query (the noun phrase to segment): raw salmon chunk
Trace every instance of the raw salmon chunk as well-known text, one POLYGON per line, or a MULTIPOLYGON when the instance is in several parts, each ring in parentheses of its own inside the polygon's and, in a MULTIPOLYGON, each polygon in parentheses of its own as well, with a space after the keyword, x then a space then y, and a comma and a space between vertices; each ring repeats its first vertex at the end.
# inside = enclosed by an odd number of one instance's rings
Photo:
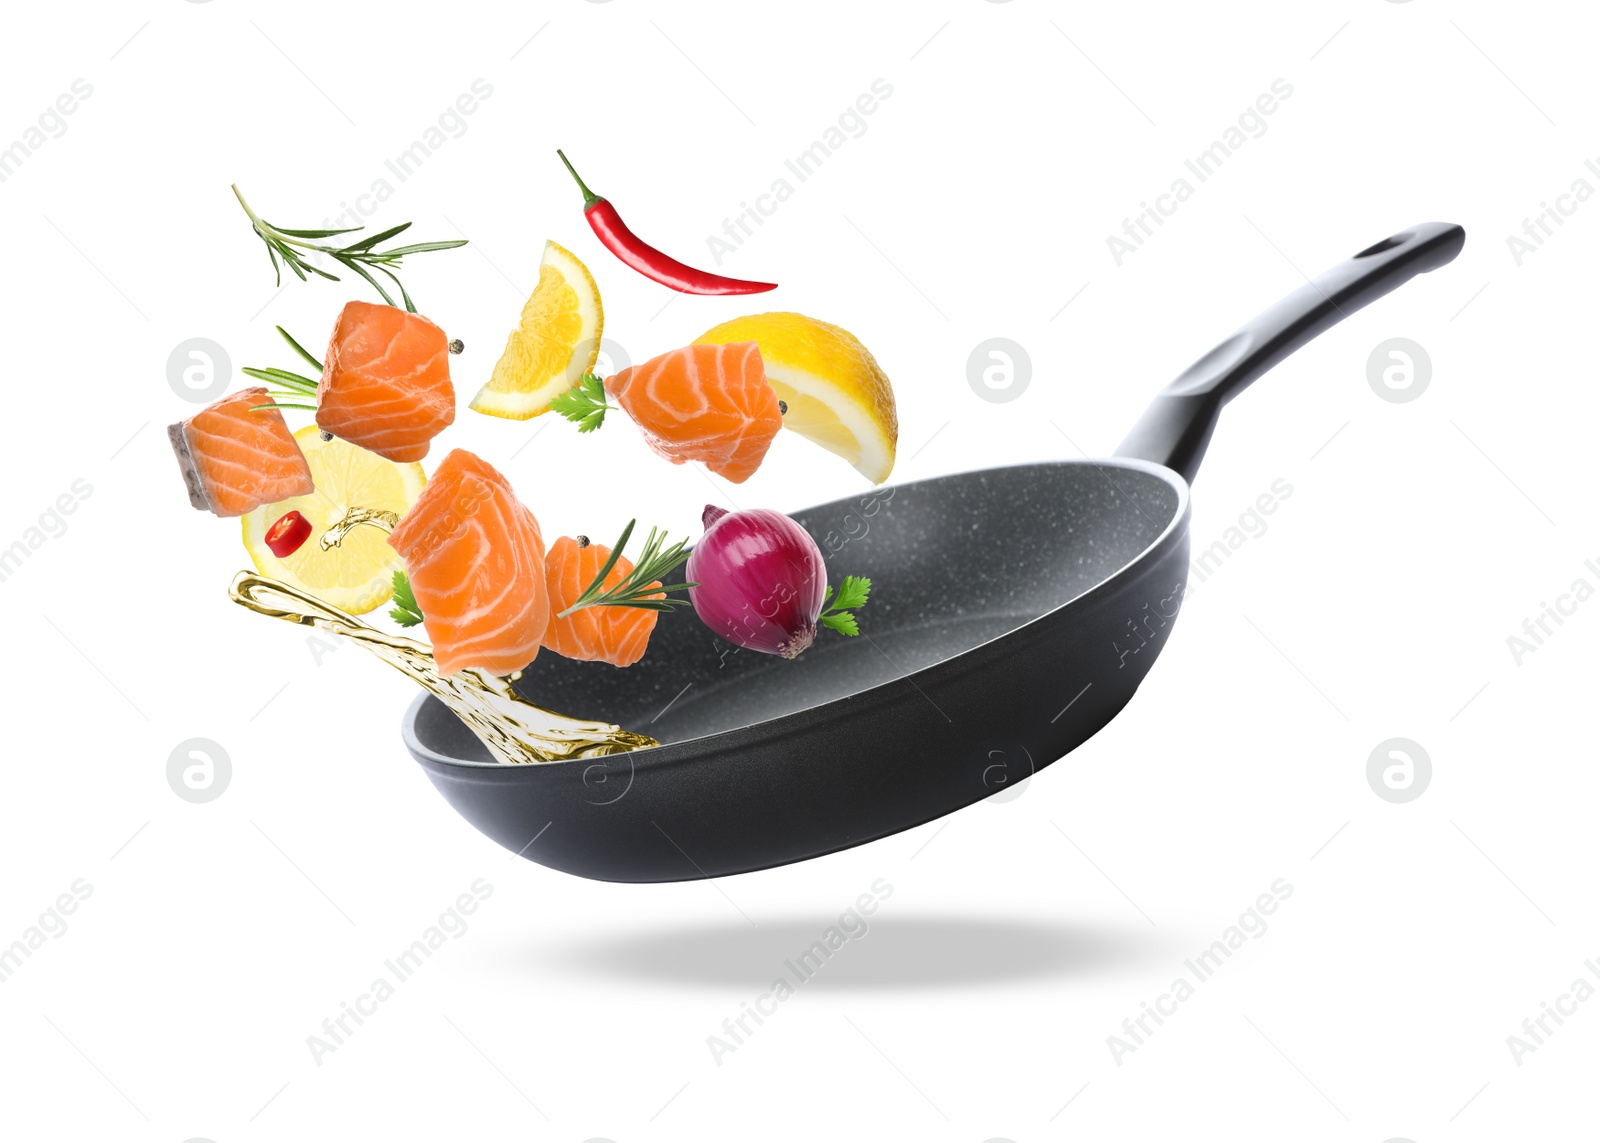
POLYGON ((406 563, 408 575, 441 675, 474 666, 499 677, 520 670, 535 658, 549 621, 544 548, 538 523, 499 472, 471 452, 455 449, 445 457, 408 513, 394 529, 388 541, 406 563))
POLYGON ((693 345, 665 354, 606 378, 604 388, 638 425, 651 449, 677 464, 694 459, 734 483, 742 483, 756 471, 783 422, 776 393, 767 380, 757 343, 749 341, 722 345, 693 345))
POLYGON ((325 431, 396 462, 416 462, 427 455, 432 438, 454 422, 455 395, 449 372, 448 341, 444 332, 427 318, 391 306, 354 301, 345 304, 332 332, 317 393, 317 424, 325 431))
MULTIPOLYGON (((546 579, 552 615, 544 637, 544 645, 559 655, 572 659, 606 662, 619 667, 631 666, 642 657, 658 617, 654 610, 622 606, 591 606, 560 619, 557 614, 574 603, 594 579, 610 555, 612 549, 563 536, 553 543, 546 556, 546 579)), ((634 570, 632 562, 622 556, 607 575, 603 587, 612 588, 634 570)), ((666 598, 663 593, 650 598, 666 598)))
POLYGON ((193 507, 224 517, 241 517, 259 506, 313 493, 314 483, 309 465, 278 409, 254 407, 273 404, 266 389, 258 386, 225 396, 187 420, 169 426, 168 434, 182 472, 193 507))

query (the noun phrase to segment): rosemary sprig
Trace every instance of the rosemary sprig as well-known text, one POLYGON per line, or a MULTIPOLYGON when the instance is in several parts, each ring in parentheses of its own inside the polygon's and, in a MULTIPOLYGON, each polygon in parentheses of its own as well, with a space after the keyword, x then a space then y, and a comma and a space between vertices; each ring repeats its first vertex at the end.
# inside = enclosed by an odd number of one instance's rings
POLYGON ((859 635, 857 617, 849 612, 867 604, 872 582, 868 577, 845 576, 836 591, 830 587, 824 600, 824 608, 819 617, 819 623, 847 636, 859 635))
POLYGON ((402 627, 413 627, 423 622, 423 617, 406 574, 402 571, 395 571, 393 577, 393 606, 389 612, 390 617, 402 627))
POLYGON ((596 374, 584 374, 578 384, 552 399, 549 407, 564 418, 577 424, 579 433, 589 433, 602 426, 607 411, 616 407, 607 403, 602 379, 596 374))
POLYGON ((290 229, 273 226, 256 215, 235 185, 230 188, 251 220, 254 231, 266 245, 279 285, 283 264, 304 282, 311 273, 335 282, 341 279, 307 260, 300 251, 325 254, 368 281, 388 305, 395 305, 393 298, 367 267, 375 269, 390 279, 398 289, 408 312, 417 313, 415 305, 394 271, 400 268, 406 255, 456 248, 467 244, 465 239, 418 243, 381 250, 374 249, 377 245, 398 235, 410 227, 409 221, 340 248, 310 241, 358 231, 365 227, 334 229, 290 229))
POLYGON ((689 555, 686 539, 666 546, 666 534, 652 526, 634 569, 610 589, 605 588, 605 581, 619 560, 636 524, 636 520, 630 520, 603 566, 574 603, 556 615, 563 618, 583 608, 595 606, 623 606, 662 611, 670 611, 689 604, 689 600, 651 597, 665 592, 688 589, 696 584, 683 583, 662 586, 660 582, 687 560, 689 555))
MULTIPOLYGON (((252 411, 265 408, 289 408, 316 411, 318 380, 286 370, 274 368, 241 367, 241 372, 245 375, 278 387, 276 391, 269 391, 268 396, 272 398, 272 404, 252 407, 252 411)), ((277 331, 299 355, 321 373, 324 368, 324 364, 308 351, 281 326, 276 326, 277 331)))

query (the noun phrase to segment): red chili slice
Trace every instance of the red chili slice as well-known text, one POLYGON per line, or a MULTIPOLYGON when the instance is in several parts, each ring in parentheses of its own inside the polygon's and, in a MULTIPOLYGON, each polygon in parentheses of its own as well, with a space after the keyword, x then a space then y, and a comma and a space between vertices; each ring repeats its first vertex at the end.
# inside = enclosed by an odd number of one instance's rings
POLYGON ((776 284, 730 278, 694 268, 674 259, 646 243, 631 231, 608 200, 590 191, 562 152, 557 153, 584 194, 586 218, 603 245, 627 265, 649 278, 680 292, 703 295, 732 295, 765 292, 776 288, 776 284))
POLYGON ((264 542, 272 553, 280 559, 287 557, 299 549, 310 536, 312 531, 312 524, 298 511, 290 511, 279 518, 268 530, 264 538, 264 542))

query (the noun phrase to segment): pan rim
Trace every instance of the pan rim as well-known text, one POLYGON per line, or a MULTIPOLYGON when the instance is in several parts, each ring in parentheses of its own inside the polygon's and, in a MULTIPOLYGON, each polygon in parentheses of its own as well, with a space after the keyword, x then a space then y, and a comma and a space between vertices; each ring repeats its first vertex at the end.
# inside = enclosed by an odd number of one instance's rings
MULTIPOLYGON (((1129 469, 1160 478, 1177 493, 1177 505, 1160 533, 1142 550, 1111 575, 1041 615, 954 656, 837 699, 754 724, 611 756, 628 758, 631 766, 666 767, 753 746, 798 728, 798 721, 837 718, 842 705, 877 694, 881 702, 887 689, 911 679, 914 685, 1002 642, 1028 636, 1040 625, 1058 620, 1062 613, 1117 589, 1131 573, 1187 532, 1191 505, 1190 486, 1181 474, 1158 463, 1133 457, 1083 458, 1023 461, 942 474, 896 486, 905 489, 980 473, 1044 466, 1090 466, 1129 469)), ((462 759, 444 755, 423 743, 416 732, 417 717, 434 696, 424 690, 409 703, 401 719, 401 736, 408 751, 420 762, 459 772, 460 778, 492 781, 513 780, 510 775, 544 772, 574 766, 589 768, 603 760, 591 757, 513 766, 498 762, 462 759), (504 779, 489 774, 507 774, 504 779)))

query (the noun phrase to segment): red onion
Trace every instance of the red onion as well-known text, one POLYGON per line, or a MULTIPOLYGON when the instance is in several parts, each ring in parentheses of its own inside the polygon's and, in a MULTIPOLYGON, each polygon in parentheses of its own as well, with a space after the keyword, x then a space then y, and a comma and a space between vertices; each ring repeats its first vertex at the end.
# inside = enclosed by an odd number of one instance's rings
POLYGON ((702 621, 719 635, 742 647, 793 659, 813 643, 827 586, 825 560, 815 541, 798 523, 780 512, 761 509, 733 512, 707 505, 702 517, 706 530, 689 557, 686 572, 691 602, 702 621))

